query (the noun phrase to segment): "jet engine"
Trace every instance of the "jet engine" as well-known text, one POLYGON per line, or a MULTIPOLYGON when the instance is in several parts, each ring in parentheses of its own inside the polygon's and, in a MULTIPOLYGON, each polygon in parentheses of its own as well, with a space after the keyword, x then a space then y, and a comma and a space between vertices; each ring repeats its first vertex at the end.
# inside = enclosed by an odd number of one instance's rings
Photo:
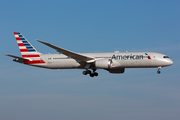
POLYGON ((121 67, 120 63, 115 60, 109 59, 99 59, 101 60, 96 60, 95 63, 95 67, 98 69, 106 69, 106 70, 110 72, 108 73, 124 73, 125 69, 126 68, 119 68, 121 67))
POLYGON ((95 67, 98 69, 107 69, 116 68, 121 66, 120 63, 119 64, 116 60, 108 59, 99 59, 101 60, 96 60, 95 63, 95 67))

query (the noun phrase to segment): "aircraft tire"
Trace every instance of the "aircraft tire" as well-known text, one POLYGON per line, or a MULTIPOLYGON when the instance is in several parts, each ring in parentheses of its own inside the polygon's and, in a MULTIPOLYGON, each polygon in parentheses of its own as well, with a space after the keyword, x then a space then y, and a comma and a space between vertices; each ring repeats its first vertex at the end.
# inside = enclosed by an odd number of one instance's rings
POLYGON ((94 76, 98 76, 98 73, 96 72, 94 72, 94 76))
POLYGON ((83 71, 83 75, 87 75, 88 74, 87 71, 83 71))
POLYGON ((94 77, 94 74, 90 74, 90 77, 94 77))
POLYGON ((89 70, 87 70, 87 74, 91 74, 91 71, 89 70))

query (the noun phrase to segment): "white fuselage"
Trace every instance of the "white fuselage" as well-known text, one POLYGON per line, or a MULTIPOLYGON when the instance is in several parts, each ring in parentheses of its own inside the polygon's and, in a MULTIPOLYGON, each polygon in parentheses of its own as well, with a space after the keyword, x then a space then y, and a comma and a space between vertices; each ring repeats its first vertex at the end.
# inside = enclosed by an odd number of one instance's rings
MULTIPOLYGON (((159 67, 163 67, 168 66, 173 64, 172 60, 168 58, 164 58, 165 55, 159 53, 149 52, 115 52, 113 53, 81 53, 82 55, 89 56, 95 58, 95 60, 109 59, 113 59, 111 60, 117 63, 117 64, 111 67, 118 68, 146 68, 159 67), (147 53, 148 53, 148 55, 144 54, 147 53)), ((31 64, 31 65, 39 67, 43 67, 51 69, 85 69, 84 67, 75 60, 62 54, 41 54, 40 56, 43 61, 44 59, 45 63, 43 64, 31 64)))

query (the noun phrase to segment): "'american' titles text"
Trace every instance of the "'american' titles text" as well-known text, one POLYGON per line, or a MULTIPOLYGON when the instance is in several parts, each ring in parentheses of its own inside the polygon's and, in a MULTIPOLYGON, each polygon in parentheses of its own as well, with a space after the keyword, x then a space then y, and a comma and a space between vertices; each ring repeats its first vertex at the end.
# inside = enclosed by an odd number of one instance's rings
POLYGON ((130 54, 132 55, 114 55, 113 54, 112 59, 119 60, 138 60, 143 59, 144 56, 142 55, 134 55, 130 54))

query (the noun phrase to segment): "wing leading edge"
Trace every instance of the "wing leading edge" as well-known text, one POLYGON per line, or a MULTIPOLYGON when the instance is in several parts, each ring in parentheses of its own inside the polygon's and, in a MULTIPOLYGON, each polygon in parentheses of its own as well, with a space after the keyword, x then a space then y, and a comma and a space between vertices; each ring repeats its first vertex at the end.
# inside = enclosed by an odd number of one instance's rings
POLYGON ((95 59, 93 57, 85 56, 81 54, 76 53, 62 48, 56 46, 49 43, 44 42, 39 40, 37 40, 37 41, 46 45, 56 50, 56 51, 65 55, 76 60, 78 63, 83 64, 85 62, 86 63, 90 62, 94 62, 95 59))

